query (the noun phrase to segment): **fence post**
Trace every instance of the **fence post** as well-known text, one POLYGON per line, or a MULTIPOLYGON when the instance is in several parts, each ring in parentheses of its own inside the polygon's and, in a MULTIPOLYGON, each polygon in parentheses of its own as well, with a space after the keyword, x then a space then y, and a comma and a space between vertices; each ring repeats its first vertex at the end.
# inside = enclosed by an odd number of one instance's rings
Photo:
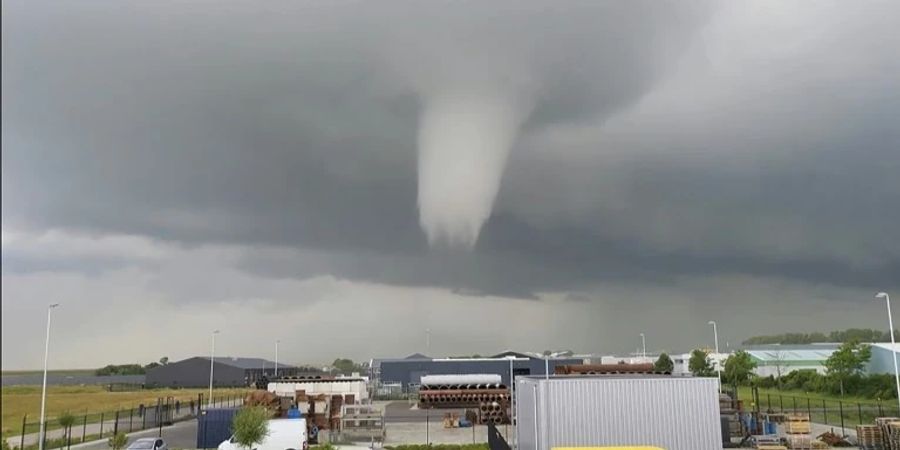
POLYGON ((858 424, 860 425, 863 423, 862 418, 861 403, 857 403, 858 409, 858 424))
POLYGON ((823 410, 824 422, 827 426, 828 423, 827 416, 827 410, 826 401, 823 397, 822 402, 823 410))
POLYGON ((20 450, 24 450, 24 442, 25 432, 26 426, 27 414, 23 416, 22 425, 22 430, 20 442, 20 450))
POLYGON ((146 418, 147 414, 146 409, 142 403, 140 409, 142 420, 141 430, 146 429, 146 418))
POLYGON ((771 393, 767 393, 767 411, 772 409, 771 393))
POLYGON ((100 436, 101 440, 103 436, 104 420, 104 414, 105 413, 101 412, 100 419, 100 436))
POLYGON ((879 413, 879 417, 884 417, 881 400, 879 398, 878 405, 879 413))
POLYGON ((129 432, 132 432, 133 430, 133 416, 134 410, 133 406, 130 410, 129 421, 129 432))
POLYGON ((779 396, 780 412, 782 413, 784 412, 783 399, 783 395, 779 394, 779 396))
POLYGON ((841 425, 842 435, 844 435, 845 431, 844 420, 843 413, 842 400, 839 400, 839 409, 841 417, 841 425))
POLYGON ((813 421, 813 417, 811 413, 811 402, 809 397, 807 397, 807 411, 809 418, 809 419, 811 422, 813 421))
POLYGON ((71 448, 71 430, 72 424, 68 425, 66 433, 67 439, 67 450, 71 448))
POLYGON ((162 413, 161 409, 162 403, 161 398, 158 398, 157 405, 157 417, 158 435, 161 439, 162 431, 162 413))
POLYGON ((797 399, 796 397, 792 397, 793 407, 794 412, 796 415, 797 411, 797 399))
POLYGON ((83 418, 83 431, 81 441, 82 443, 85 442, 86 436, 87 415, 87 410, 85 410, 85 414, 83 418))
POLYGON ((120 410, 116 410, 114 425, 114 430, 113 434, 114 436, 118 434, 119 411, 120 410))

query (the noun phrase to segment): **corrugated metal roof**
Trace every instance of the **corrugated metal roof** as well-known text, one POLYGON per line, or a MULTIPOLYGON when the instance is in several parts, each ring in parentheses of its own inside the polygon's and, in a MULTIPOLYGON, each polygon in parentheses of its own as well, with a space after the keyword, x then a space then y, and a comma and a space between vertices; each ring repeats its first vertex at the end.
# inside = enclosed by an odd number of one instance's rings
MULTIPOLYGON (((222 357, 215 357, 215 362, 243 369, 274 369, 275 362, 261 358, 228 357, 224 356, 222 357)), ((279 368, 296 368, 293 366, 279 362, 279 368)), ((198 358, 209 360, 209 357, 202 356, 198 358)))
POLYGON ((754 358, 760 361, 767 362, 772 362, 781 361, 785 362, 798 361, 824 361, 828 359, 834 351, 833 349, 801 350, 787 348, 782 350, 751 350, 747 352, 754 358))

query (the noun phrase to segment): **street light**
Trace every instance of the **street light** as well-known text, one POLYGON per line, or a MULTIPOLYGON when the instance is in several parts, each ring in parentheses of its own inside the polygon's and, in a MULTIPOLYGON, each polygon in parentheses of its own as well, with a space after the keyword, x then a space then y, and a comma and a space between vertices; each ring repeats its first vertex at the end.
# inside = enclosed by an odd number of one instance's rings
POLYGON ((880 292, 874 296, 879 299, 883 298, 886 302, 889 322, 889 332, 891 339, 892 346, 891 351, 893 358, 895 373, 895 378, 898 395, 898 404, 900 404, 900 370, 898 370, 898 364, 896 352, 897 352, 894 334, 894 329, 892 321, 892 315, 890 307, 890 296, 885 292, 880 292))
POLYGON ((48 365, 49 347, 51 324, 51 311, 60 305, 56 303, 48 305, 47 316, 47 320, 44 361, 41 405, 40 422, 39 426, 40 430, 39 437, 39 449, 44 450, 45 436, 46 432, 45 427, 45 413, 46 399, 47 379, 48 365))
POLYGON ((208 407, 212 407, 213 383, 214 366, 215 344, 216 335, 220 333, 219 329, 212 332, 212 339, 210 359, 210 369, 209 390, 208 407))
POLYGON ((275 345, 275 359, 274 364, 275 362, 274 374, 274 378, 278 379, 277 378, 278 374, 278 346, 280 342, 280 340, 276 340, 275 345))
POLYGON ((720 393, 721 391, 721 374, 720 367, 718 362, 719 354, 719 348, 717 330, 717 325, 715 321, 709 321, 708 324, 712 325, 714 333, 714 337, 716 358, 714 360, 715 365, 720 387, 720 393))
POLYGON ((642 357, 645 358, 646 358, 646 344, 645 337, 644 333, 640 333, 640 335, 642 342, 642 357))

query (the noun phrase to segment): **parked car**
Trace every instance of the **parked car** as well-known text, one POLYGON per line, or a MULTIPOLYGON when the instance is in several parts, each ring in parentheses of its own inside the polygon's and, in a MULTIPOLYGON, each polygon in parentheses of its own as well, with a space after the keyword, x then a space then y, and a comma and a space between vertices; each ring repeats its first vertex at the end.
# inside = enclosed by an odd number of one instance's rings
MULTIPOLYGON (((309 445, 306 424, 306 419, 300 418, 291 418, 289 419, 273 419, 268 421, 268 433, 263 442, 250 450, 307 450, 309 445)), ((234 442, 233 436, 228 440, 224 441, 219 445, 218 450, 246 450, 234 442)))
POLYGON ((166 444, 161 438, 140 438, 132 442, 129 446, 128 444, 127 450, 169 450, 166 444))

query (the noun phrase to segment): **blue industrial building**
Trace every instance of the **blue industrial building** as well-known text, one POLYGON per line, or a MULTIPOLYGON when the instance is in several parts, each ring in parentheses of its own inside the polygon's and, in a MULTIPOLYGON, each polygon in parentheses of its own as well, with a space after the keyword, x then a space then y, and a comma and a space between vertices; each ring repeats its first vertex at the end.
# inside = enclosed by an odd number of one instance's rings
MULTIPOLYGON (((871 345, 871 357, 865 372, 872 374, 894 374, 893 352, 900 352, 900 344, 894 346, 890 343, 876 343, 871 345)), ((897 358, 900 359, 900 354, 897 358)))
POLYGON ((485 374, 500 374, 503 384, 509 385, 510 366, 515 376, 530 375, 543 375, 547 366, 551 375, 557 365, 584 364, 583 358, 569 357, 551 357, 545 358, 537 355, 514 352, 506 352, 485 358, 432 358, 418 353, 401 359, 380 359, 372 361, 372 377, 381 384, 400 384, 405 392, 411 386, 419 386, 422 375, 485 374))

